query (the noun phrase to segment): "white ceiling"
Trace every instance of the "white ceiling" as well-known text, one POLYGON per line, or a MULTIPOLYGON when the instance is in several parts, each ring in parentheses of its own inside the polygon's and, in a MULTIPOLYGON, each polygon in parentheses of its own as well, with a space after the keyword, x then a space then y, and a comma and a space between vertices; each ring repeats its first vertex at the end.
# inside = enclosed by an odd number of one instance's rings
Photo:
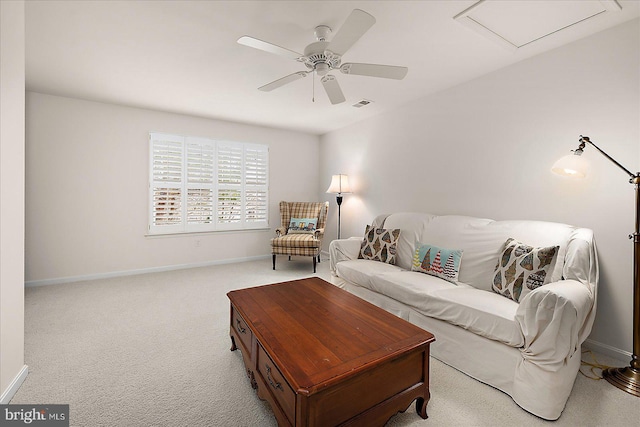
POLYGON ((454 18, 475 4, 476 0, 454 1, 30 1, 26 3, 26 68, 27 90, 85 99, 322 134, 458 84, 640 16, 640 2, 617 0, 623 10, 616 10, 615 1, 513 0, 488 0, 467 13, 487 28, 477 32, 454 18), (314 79, 310 76, 270 92, 257 91, 258 87, 284 76, 305 69, 301 63, 237 44, 238 37, 249 35, 300 52, 314 40, 314 28, 321 24, 330 26, 335 34, 354 7, 374 15, 377 22, 344 56, 343 61, 408 66, 408 77, 400 81, 335 73, 348 101, 331 106, 319 81, 315 78, 315 102, 312 101, 314 79), (495 34, 503 28, 507 38, 518 41, 512 48, 496 41, 495 34), (361 108, 351 106, 364 98, 375 102, 361 108))

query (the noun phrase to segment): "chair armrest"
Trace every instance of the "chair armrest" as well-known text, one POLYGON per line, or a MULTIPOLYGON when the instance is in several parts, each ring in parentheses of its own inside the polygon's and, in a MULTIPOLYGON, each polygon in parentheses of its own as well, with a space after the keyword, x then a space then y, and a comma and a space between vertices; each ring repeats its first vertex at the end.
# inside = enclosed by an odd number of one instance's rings
POLYGON ((285 227, 277 227, 275 231, 277 237, 279 237, 282 235, 286 235, 287 233, 287 228, 285 227))
POLYGON ((562 367, 580 346, 589 333, 593 323, 586 321, 591 312, 595 309, 595 298, 586 285, 574 280, 560 280, 540 287, 526 295, 520 303, 516 313, 515 320, 519 325, 524 338, 524 345, 522 349, 523 357, 550 371, 556 371, 562 367))
POLYGON ((321 239, 324 235, 324 228, 319 228, 314 231, 314 237, 317 239, 321 239))
POLYGON ((351 238, 347 239, 334 240, 329 244, 330 264, 330 269, 332 274, 336 277, 336 267, 337 263, 358 258, 360 251, 362 239, 360 238, 351 238))

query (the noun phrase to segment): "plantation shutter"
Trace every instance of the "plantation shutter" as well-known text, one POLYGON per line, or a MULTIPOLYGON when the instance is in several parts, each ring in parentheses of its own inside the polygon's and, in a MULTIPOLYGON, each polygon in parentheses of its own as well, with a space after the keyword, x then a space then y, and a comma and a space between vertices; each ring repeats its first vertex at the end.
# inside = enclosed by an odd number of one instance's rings
POLYGON ((186 189, 187 193, 186 216, 186 227, 187 231, 205 231, 213 229, 214 221, 214 186, 215 166, 214 162, 215 148, 213 141, 193 138, 187 138, 186 147, 186 189))
POLYGON ((183 218, 182 210, 183 202, 182 180, 183 168, 183 138, 171 135, 151 134, 151 140, 150 179, 151 215, 149 228, 150 232, 168 233, 181 231, 183 218))
POLYGON ((245 144, 245 220, 248 227, 268 226, 268 149, 265 145, 245 144))
POLYGON ((150 199, 149 234, 163 234, 264 228, 268 227, 268 150, 266 145, 231 142, 156 133, 150 133, 150 173, 149 188, 150 199))
POLYGON ((227 229, 240 228, 243 222, 242 213, 243 202, 242 198, 243 188, 242 182, 243 174, 243 149, 242 145, 223 142, 219 142, 217 148, 217 176, 218 180, 217 197, 217 221, 218 229, 227 229))

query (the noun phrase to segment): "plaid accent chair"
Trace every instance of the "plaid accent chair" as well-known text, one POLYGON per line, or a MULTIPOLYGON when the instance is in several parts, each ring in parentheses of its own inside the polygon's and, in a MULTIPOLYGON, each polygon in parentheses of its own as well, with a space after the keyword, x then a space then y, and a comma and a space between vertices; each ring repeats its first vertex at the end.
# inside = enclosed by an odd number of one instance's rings
POLYGON ((276 259, 276 255, 288 255, 290 260, 292 255, 299 256, 313 256, 313 272, 316 273, 316 261, 320 263, 320 254, 329 204, 329 202, 289 202, 281 201, 279 205, 281 221, 281 226, 276 229, 276 237, 271 240, 273 263, 273 268, 275 271, 276 259), (289 233, 289 227, 292 218, 317 218, 317 224, 314 232, 310 233, 289 233))

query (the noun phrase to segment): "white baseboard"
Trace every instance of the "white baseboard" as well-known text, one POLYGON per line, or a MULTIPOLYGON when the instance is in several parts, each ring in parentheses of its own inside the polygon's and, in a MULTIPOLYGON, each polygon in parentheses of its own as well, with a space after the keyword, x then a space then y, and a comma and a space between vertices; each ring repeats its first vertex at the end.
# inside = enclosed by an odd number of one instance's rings
POLYGON ((619 360, 626 362, 630 360, 632 356, 631 353, 593 340, 588 339, 584 342, 583 347, 602 354, 613 358, 619 360))
POLYGON ((11 400, 14 396, 25 380, 28 374, 28 365, 23 365, 22 369, 10 384, 8 388, 4 391, 0 397, 0 404, 9 404, 11 400))
POLYGON ((84 281, 101 279, 134 275, 185 269, 211 266, 252 261, 270 258, 272 255, 261 255, 257 256, 210 261, 200 263, 173 265, 132 270, 92 274, 90 275, 74 276, 50 279, 35 280, 25 282, 25 287, 33 287, 51 285, 84 281))

